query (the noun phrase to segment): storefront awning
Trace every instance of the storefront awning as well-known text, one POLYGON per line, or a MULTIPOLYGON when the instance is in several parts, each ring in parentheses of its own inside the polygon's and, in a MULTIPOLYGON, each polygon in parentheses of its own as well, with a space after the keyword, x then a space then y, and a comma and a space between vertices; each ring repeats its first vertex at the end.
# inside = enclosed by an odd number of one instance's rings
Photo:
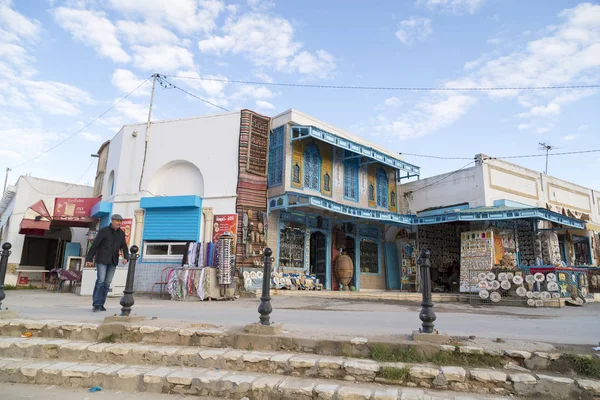
POLYGON ((90 227, 98 221, 90 215, 93 206, 101 200, 98 198, 51 198, 53 199, 40 200, 29 207, 26 211, 20 225, 19 234, 43 236, 45 231, 49 230, 54 226, 81 227, 90 227))

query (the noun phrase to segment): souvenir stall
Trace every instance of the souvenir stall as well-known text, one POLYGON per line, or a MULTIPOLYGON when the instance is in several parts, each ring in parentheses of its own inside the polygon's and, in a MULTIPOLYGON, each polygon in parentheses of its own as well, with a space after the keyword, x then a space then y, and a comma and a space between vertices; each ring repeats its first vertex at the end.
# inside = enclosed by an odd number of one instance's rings
POLYGON ((401 273, 400 277, 401 281, 401 285, 400 289, 403 291, 415 292, 419 290, 420 282, 420 269, 417 264, 418 255, 417 242, 417 234, 409 231, 405 229, 401 229, 398 233, 396 239, 396 244, 399 264, 401 273))

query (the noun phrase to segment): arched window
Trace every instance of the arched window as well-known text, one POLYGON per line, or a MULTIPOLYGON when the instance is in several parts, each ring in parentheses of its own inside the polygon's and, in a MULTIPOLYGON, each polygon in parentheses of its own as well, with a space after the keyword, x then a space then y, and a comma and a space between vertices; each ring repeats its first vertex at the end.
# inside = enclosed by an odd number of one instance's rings
POLYGON ((351 200, 358 201, 359 193, 358 185, 359 177, 358 171, 359 171, 358 163, 358 159, 352 159, 344 161, 344 197, 351 200))
POLYGON ((371 182, 369 185, 369 190, 368 197, 369 201, 374 201, 375 199, 375 189, 373 184, 371 182))
POLYGON ((396 207, 396 195, 395 191, 391 191, 390 194, 390 206, 392 207, 396 207))
POLYGON ((377 195, 376 202, 378 207, 388 208, 388 179, 386 171, 382 168, 377 170, 376 175, 377 195))
POLYGON ((298 163, 295 163, 293 167, 293 176, 292 178, 294 183, 296 183, 300 184, 300 165, 299 167, 298 163))
POLYGON ((331 190, 331 178, 329 173, 325 173, 324 178, 324 183, 323 188, 325 192, 330 192, 331 190))
POLYGON ((320 156, 319 151, 316 145, 311 144, 305 149, 304 156, 304 187, 316 190, 320 190, 320 168, 321 160, 320 156))

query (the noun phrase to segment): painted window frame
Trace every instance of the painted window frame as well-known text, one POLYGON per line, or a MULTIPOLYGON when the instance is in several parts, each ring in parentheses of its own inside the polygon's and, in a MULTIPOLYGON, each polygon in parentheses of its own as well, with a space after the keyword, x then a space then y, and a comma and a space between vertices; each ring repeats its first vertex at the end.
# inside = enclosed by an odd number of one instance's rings
POLYGON ((145 261, 154 260, 181 260, 185 254, 187 250, 186 245, 187 242, 181 241, 162 241, 164 242, 156 241, 144 241, 143 253, 143 257, 145 261), (167 254, 160 255, 152 254, 148 254, 148 246, 164 246, 168 246, 167 254), (184 254, 172 254, 172 246, 184 246, 184 254))
POLYGON ((268 187, 271 188, 283 185, 285 152, 284 148, 285 126, 281 126, 274 129, 270 135, 269 148, 268 177, 268 187))
POLYGON ((329 172, 325 172, 325 173, 323 176, 323 181, 324 179, 323 186, 325 192, 330 192, 332 191, 331 180, 331 174, 330 176, 329 172))
POLYGON ((382 243, 381 241, 372 237, 359 236, 357 249, 360 255, 361 255, 359 261, 358 269, 361 275, 380 276, 382 273, 381 247, 382 243), (361 245, 365 242, 370 242, 374 244, 377 248, 377 272, 364 272, 361 270, 362 256, 361 245))
POLYGON ((376 170, 375 179, 376 185, 375 192, 375 196, 376 206, 379 207, 388 209, 389 203, 389 179, 387 175, 387 171, 383 168, 379 168, 376 170))
POLYGON ((344 191, 343 195, 344 199, 356 202, 359 202, 360 195, 359 180, 360 175, 359 172, 359 159, 352 159, 350 160, 345 160, 343 164, 343 181, 344 191), (355 191, 355 197, 348 196, 346 191, 350 178, 348 172, 349 168, 354 168, 354 173, 353 173, 355 181, 354 189, 355 191))
POLYGON ((321 181, 321 166, 322 160, 318 146, 313 143, 311 143, 305 147, 303 155, 303 163, 304 167, 303 180, 303 187, 320 192, 321 190, 320 179, 321 181), (312 181, 316 176, 316 182, 313 188, 312 181), (315 160, 316 165, 308 166, 315 160), (310 159, 306 156, 316 157, 316 159, 310 159))

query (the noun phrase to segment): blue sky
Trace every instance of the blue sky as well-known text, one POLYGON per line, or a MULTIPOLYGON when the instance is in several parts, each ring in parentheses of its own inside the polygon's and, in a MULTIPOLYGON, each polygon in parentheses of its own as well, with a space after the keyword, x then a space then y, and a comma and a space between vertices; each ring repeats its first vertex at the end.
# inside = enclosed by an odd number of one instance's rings
MULTIPOLYGON (((13 167, 9 182, 26 173, 45 178, 92 184, 96 170, 91 156, 103 141, 112 137, 122 125, 146 120, 150 86, 148 82, 96 123, 62 145, 31 162, 26 162, 80 129, 153 73, 225 79, 340 85, 435 87, 497 87, 600 84, 600 5, 596 2, 529 0, 415 0, 362 2, 346 1, 190 0, 0 0, 0 168, 13 167)), ((249 108, 272 116, 292 107, 395 151, 453 157, 470 157, 480 152, 495 156, 539 153, 538 142, 546 141, 566 152, 599 148, 600 103, 598 89, 575 90, 488 92, 441 92, 368 91, 274 87, 171 78, 172 83, 231 110, 249 108)), ((600 152, 574 156, 557 156, 550 159, 549 174, 600 190, 600 152)), ((178 91, 157 88, 152 119, 169 119, 220 112, 215 108, 178 91)), ((421 166, 424 177, 463 167, 465 160, 439 160, 406 156, 407 161, 421 166)), ((544 158, 518 160, 527 167, 543 171, 544 158)))

